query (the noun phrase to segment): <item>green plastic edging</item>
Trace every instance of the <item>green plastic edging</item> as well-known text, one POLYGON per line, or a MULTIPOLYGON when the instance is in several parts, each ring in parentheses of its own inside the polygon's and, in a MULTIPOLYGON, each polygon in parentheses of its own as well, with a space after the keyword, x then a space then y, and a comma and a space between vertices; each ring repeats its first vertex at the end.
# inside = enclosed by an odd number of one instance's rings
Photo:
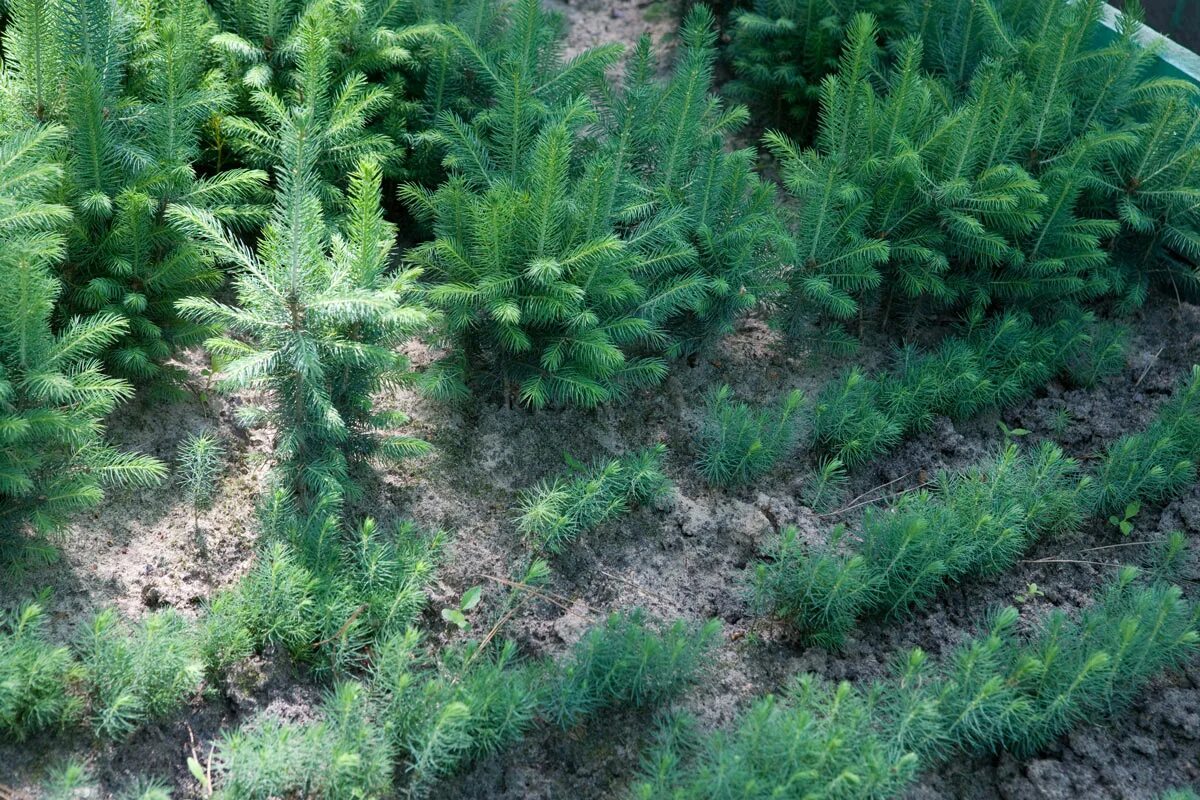
MULTIPOLYGON (((1137 38, 1144 46, 1157 48, 1157 63, 1156 74, 1184 79, 1200 87, 1200 56, 1149 27, 1143 26, 1137 38)), ((1101 23, 1111 33, 1115 35, 1120 14, 1117 9, 1106 3, 1103 7, 1101 23)))

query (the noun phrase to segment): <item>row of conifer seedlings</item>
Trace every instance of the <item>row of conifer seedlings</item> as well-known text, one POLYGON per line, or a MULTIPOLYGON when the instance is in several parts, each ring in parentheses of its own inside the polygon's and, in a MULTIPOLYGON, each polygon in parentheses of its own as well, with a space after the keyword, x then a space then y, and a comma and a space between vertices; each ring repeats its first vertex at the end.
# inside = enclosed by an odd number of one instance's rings
MULTIPOLYGON (((615 613, 588 629, 567 655, 557 660, 524 660, 496 625, 488 636, 439 648, 419 627, 445 536, 405 522, 386 531, 369 518, 355 527, 344 523, 336 498, 303 512, 284 491, 276 491, 260 508, 262 546, 254 568, 231 588, 215 595, 195 623, 171 609, 152 613, 137 625, 127 625, 111 610, 100 613, 68 646, 53 643, 42 602, 27 603, 0 625, 0 735, 20 741, 45 732, 83 727, 102 739, 123 740, 150 722, 169 719, 191 702, 214 695, 246 658, 285 656, 329 687, 314 719, 297 723, 263 712, 191 755, 188 766, 203 790, 228 798, 387 796, 399 785, 407 796, 423 796, 436 780, 523 737, 539 725, 568 730, 587 723, 603 710, 652 708, 671 698, 694 681, 719 629, 715 621, 699 626, 658 623, 636 609, 615 613)), ((549 578, 547 563, 535 559, 514 582, 512 592, 498 599, 497 619, 549 578)), ((69 762, 58 773, 59 784, 74 785, 87 775, 81 765, 69 762)), ((149 797, 164 786, 154 781, 135 783, 133 797, 149 797)), ((471 590, 459 604, 468 614, 478 607, 480 590, 471 590)))
MULTIPOLYGON (((1022 758, 1037 752, 1079 724, 1109 720, 1124 711, 1158 674, 1181 666, 1200 650, 1200 609, 1170 583, 1188 559, 1183 535, 1175 532, 1156 545, 1145 569, 1124 566, 1076 620, 1060 609, 1023 634, 1018 610, 1008 606, 989 614, 978 632, 935 662, 919 647, 900 654, 885 677, 863 686, 831 682, 818 675, 801 674, 780 693, 757 700, 729 730, 703 731, 687 713, 667 716, 632 794, 640 800, 776 796, 867 799, 897 797, 921 772, 958 757, 1007 750, 1022 758)), ((855 543, 840 525, 822 547, 809 548, 793 527, 783 531, 772 555, 752 570, 754 595, 762 611, 784 618, 814 645, 838 646, 862 615, 900 617, 948 583, 1007 570, 1038 537, 1077 530, 1087 518, 1117 513, 1135 503, 1166 500, 1194 482, 1200 450, 1200 367, 1195 367, 1143 431, 1125 436, 1109 446, 1090 475, 1050 442, 1024 454, 1012 442, 987 463, 938 479, 938 489, 910 494, 889 509, 868 513, 855 543)), ((1181 789, 1162 797, 1187 798, 1195 795, 1181 789)))
POLYGON ((802 541, 795 528, 784 529, 767 559, 759 562, 754 573, 754 593, 760 610, 786 621, 812 643, 837 647, 862 616, 900 617, 950 583, 1006 571, 1041 537, 1076 531, 1088 518, 1104 518, 1138 503, 1162 501, 1194 482, 1200 450, 1200 369, 1195 368, 1145 430, 1122 437, 1107 449, 1090 475, 1051 442, 1023 454, 1012 442, 986 462, 936 481, 936 489, 908 493, 887 509, 867 509, 857 534, 851 537, 844 526, 835 527, 824 544, 813 547, 802 541))
POLYGON ((844 682, 835 685, 816 675, 802 675, 778 696, 770 695, 751 705, 732 730, 701 734, 687 716, 670 718, 633 794, 640 799, 745 798, 774 796, 873 800, 898 796, 921 772, 960 755, 987 754, 1006 748, 1019 756, 1032 754, 1081 723, 1107 720, 1124 710, 1159 672, 1178 667, 1195 654, 1200 637, 1197 606, 1183 599, 1179 588, 1127 566, 1076 620, 1056 611, 1027 637, 1017 634, 1018 612, 1011 606, 989 616, 980 634, 967 640, 936 664, 917 648, 899 656, 890 676, 863 687, 844 682))
MULTIPOLYGON (((132 631, 102 613, 71 650, 47 643, 38 606, 26 606, 9 625, 0 719, 13 736, 86 720, 99 735, 126 736, 143 722, 175 711, 207 679, 215 681, 237 661, 273 646, 335 681, 317 722, 297 724, 262 717, 226 736, 204 764, 195 758, 198 776, 223 782, 230 797, 265 797, 302 786, 334 796, 354 787, 387 787, 399 762, 414 793, 469 759, 519 738, 537 721, 571 727, 609 704, 653 705, 690 683, 716 630, 711 622, 695 635, 680 624, 666 629, 647 623, 639 612, 614 616, 587 636, 562 664, 521 663, 512 644, 453 646, 435 658, 426 652, 416 626, 442 537, 405 524, 385 535, 371 521, 344 531, 335 502, 304 514, 280 491, 261 513, 264 545, 259 564, 236 589, 217 595, 199 625, 191 626, 173 611, 157 612, 132 631), (264 769, 289 752, 288 769, 264 769)), ((1051 444, 1023 456, 1010 444, 992 464, 945 480, 937 492, 909 495, 869 540, 879 553, 895 547, 892 571, 873 575, 863 554, 840 556, 831 549, 805 561, 793 532, 784 532, 777 558, 754 574, 760 599, 830 594, 809 612, 822 624, 807 631, 796 614, 789 619, 816 641, 834 645, 861 612, 896 614, 971 570, 1002 570, 1037 536, 1077 526, 1086 513, 1117 509, 1133 500, 1162 500, 1191 482, 1200 445, 1200 372, 1196 370, 1146 430, 1112 445, 1092 478, 1051 444)), ((762 700, 733 737, 696 738, 675 723, 656 763, 673 765, 637 791, 674 781, 681 796, 709 796, 711 771, 749 740, 782 734, 755 716, 822 719, 822 703, 859 710, 825 720, 828 736, 841 743, 849 723, 875 732, 861 751, 840 753, 848 760, 836 779, 874 788, 852 796, 885 796, 952 744, 960 749, 1039 746, 1015 739, 937 732, 954 698, 972 689, 1011 720, 958 720, 967 730, 1056 731, 1091 710, 1091 672, 1076 674, 1078 695, 992 696, 1011 681, 978 678, 988 670, 1017 669, 1031 652, 1060 648, 1057 637, 1078 630, 1092 638, 1064 649, 1092 655, 1074 661, 1126 690, 1192 650, 1195 618, 1176 591, 1159 582, 1140 588, 1133 572, 1124 572, 1107 598, 1074 627, 1057 618, 1025 651, 1011 643, 1015 611, 998 615, 987 636, 965 646, 936 679, 928 678, 923 653, 909 654, 883 706, 868 692, 804 677, 784 700, 762 700), (1121 638, 1143 637, 1125 645, 1147 669, 1135 675, 1099 648, 1121 638), (709 754, 684 770, 681 749, 709 754), (1152 613, 1160 623, 1149 638, 1138 632, 1152 613), (978 685, 952 672, 969 667, 978 685)), ((593 467, 570 481, 553 481, 525 498, 521 525, 536 547, 556 552, 570 539, 635 504, 648 502, 668 491, 661 445, 593 467)), ((763 763, 736 755, 741 777, 761 786, 763 763)), ((546 563, 533 560, 519 585, 534 588, 548 576, 546 563)), ((1117 709, 1121 703, 1106 694, 1102 708, 1117 709)), ((805 728, 806 747, 820 742, 805 728)), ((1178 558, 1178 539, 1167 549, 1178 558)))

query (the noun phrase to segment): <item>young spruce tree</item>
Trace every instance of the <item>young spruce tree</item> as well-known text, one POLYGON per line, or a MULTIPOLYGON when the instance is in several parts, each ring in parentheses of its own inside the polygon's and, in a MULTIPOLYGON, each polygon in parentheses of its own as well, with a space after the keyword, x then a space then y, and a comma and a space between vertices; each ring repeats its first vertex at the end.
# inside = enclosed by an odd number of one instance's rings
POLYGON ((129 484, 148 487, 165 476, 164 466, 154 459, 116 449, 105 442, 103 418, 133 393, 129 384, 105 375, 96 356, 128 330, 127 320, 109 312, 70 320, 56 332, 51 325, 61 286, 51 270, 65 252, 64 236, 58 232, 70 214, 66 207, 45 201, 63 174, 51 155, 64 138, 61 128, 37 127, 0 136, 0 558, 7 561, 31 545, 24 532, 46 533, 60 527, 73 512, 101 503, 106 487, 129 484))
POLYGON ((208 255, 168 220, 164 212, 169 203, 183 203, 204 208, 227 225, 242 226, 261 220, 260 207, 250 204, 266 177, 260 172, 235 170, 200 177, 193 166, 200 156, 201 127, 230 102, 220 74, 209 70, 206 53, 208 37, 214 33, 205 5, 197 0, 166 3, 148 2, 130 8, 114 0, 15 0, 12 21, 5 33, 5 53, 21 100, 31 118, 57 122, 66 127, 63 202, 73 210, 67 238, 62 319, 70 312, 123 320, 125 329, 105 346, 104 360, 117 374, 142 382, 162 383, 178 374, 163 364, 177 348, 200 341, 212 331, 178 316, 174 302, 187 296, 211 293, 224 278, 208 255))
POLYGON ((397 432, 409 419, 399 411, 378 411, 373 396, 376 392, 405 379, 407 362, 393 347, 430 322, 430 314, 415 298, 416 271, 391 271, 390 259, 396 229, 383 219, 380 204, 381 169, 377 163, 365 159, 350 178, 347 215, 334 225, 322 211, 318 173, 321 137, 309 135, 309 125, 321 124, 319 117, 301 115, 283 132, 283 161, 276 170, 277 202, 255 253, 232 236, 209 211, 186 206, 171 206, 168 216, 206 246, 216 258, 236 268, 237 307, 201 297, 180 301, 180 313, 199 324, 218 326, 229 334, 208 340, 208 348, 223 361, 221 385, 228 389, 258 388, 266 391, 279 437, 277 449, 288 482, 304 505, 324 493, 338 497, 354 489, 349 472, 354 463, 376 456, 394 459, 426 453, 428 444, 397 432))

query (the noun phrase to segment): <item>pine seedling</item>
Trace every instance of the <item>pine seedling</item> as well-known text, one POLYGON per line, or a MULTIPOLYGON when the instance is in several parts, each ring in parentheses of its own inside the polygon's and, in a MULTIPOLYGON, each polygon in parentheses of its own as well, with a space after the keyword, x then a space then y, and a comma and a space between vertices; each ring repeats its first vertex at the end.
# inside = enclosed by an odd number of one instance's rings
POLYGON ((701 453, 697 468, 711 485, 736 486, 750 483, 768 472, 778 460, 788 455, 795 446, 799 431, 799 409, 804 396, 796 389, 787 395, 777 411, 757 410, 742 402, 733 401, 731 387, 723 385, 711 393, 707 401, 706 418, 700 434, 699 446, 701 453))
POLYGON ((115 739, 127 737, 145 721, 163 716, 181 706, 189 695, 197 691, 205 668, 200 658, 194 633, 185 619, 173 610, 155 612, 132 629, 121 622, 115 611, 109 609, 98 614, 83 633, 79 643, 79 658, 85 673, 89 692, 91 725, 97 735, 115 739))
POLYGON ((843 499, 848 478, 844 464, 836 457, 822 457, 816 469, 810 476, 802 491, 803 500, 810 508, 820 513, 828 513, 843 499))
POLYGON ((790 525, 782 531, 777 542, 767 554, 768 560, 757 562, 752 578, 752 595, 756 611, 784 620, 807 641, 828 648, 839 647, 862 613, 875 604, 878 580, 862 555, 845 555, 838 551, 844 532, 842 525, 835 528, 828 543, 818 548, 810 548, 801 541, 796 528, 790 525))
POLYGON ((447 112, 438 121, 435 140, 444 148, 451 179, 434 193, 409 185, 401 193, 417 216, 433 225, 435 239, 408 254, 436 280, 429 297, 446 315, 455 353, 430 374, 430 388, 445 398, 463 397, 473 385, 535 408, 551 405, 596 406, 663 379, 667 357, 693 356, 732 329, 736 320, 779 284, 779 255, 791 248, 774 207, 772 187, 755 176, 751 151, 725 152, 723 136, 745 122, 745 109, 726 109, 711 92, 716 51, 711 13, 695 8, 683 24, 675 68, 669 79, 657 80, 648 37, 633 51, 620 88, 601 92, 595 103, 584 99, 616 57, 612 48, 597 48, 559 65, 557 43, 543 42, 538 3, 524 0, 515 6, 513 25, 526 35, 490 51, 460 30, 452 30, 492 99, 488 108, 469 119, 447 112))
POLYGON ((1069 408, 1064 407, 1056 410, 1050 421, 1049 426, 1051 431, 1057 439, 1061 439, 1070 428, 1074 421, 1074 416, 1069 408))
POLYGON ((643 775, 633 794, 641 800, 663 797, 696 800, 717 796, 760 797, 776 793, 782 796, 859 798, 867 800, 896 796, 915 778, 919 764, 916 754, 893 747, 872 695, 861 692, 846 681, 833 686, 816 675, 800 675, 781 696, 770 695, 755 702, 740 718, 735 729, 698 736, 688 730, 670 729, 648 762, 655 772, 643 775))
POLYGON ((1095 513, 1101 516, 1114 515, 1135 503, 1159 501, 1176 493, 1194 480, 1196 458, 1200 457, 1200 368, 1194 367, 1191 374, 1177 389, 1170 400, 1159 410, 1154 421, 1144 431, 1123 437, 1106 449, 1096 476, 1095 513))
POLYGON ((1018 614, 1009 608, 994 617, 987 636, 964 645, 949 662, 941 702, 951 742, 964 751, 989 751, 1002 746, 1023 754, 1034 753, 1080 722, 1111 716, 1126 707, 1157 673, 1177 666, 1197 649, 1200 637, 1195 628, 1195 613, 1176 587, 1164 584, 1138 585, 1136 569, 1126 568, 1076 623, 1059 613, 1053 615, 1027 644, 1018 644, 1010 638, 1018 614))
POLYGON ((344 526, 332 500, 305 513, 298 510, 284 491, 276 490, 259 512, 266 543, 249 575, 226 596, 215 597, 203 631, 202 646, 211 669, 268 646, 281 646, 297 661, 310 664, 320 673, 353 674, 363 669, 378 641, 401 633, 416 622, 427 602, 426 588, 434 573, 444 534, 425 532, 409 521, 381 529, 370 517, 353 527, 344 526))
POLYGON ((205 603, 197 630, 198 652, 206 671, 206 679, 212 682, 225 674, 230 667, 253 654, 255 650, 254 635, 250 629, 248 615, 249 607, 242 593, 235 589, 219 592, 205 603))
POLYGON ((389 794, 392 789, 393 752, 383 732, 371 721, 367 692, 361 684, 347 682, 336 685, 326 696, 320 708, 318 720, 308 722, 286 722, 264 713, 235 730, 224 735, 217 747, 213 761, 214 784, 223 796, 260 800, 296 794, 329 798, 375 797, 389 794))
MULTIPOLYGON (((1048 327, 1035 324, 1028 314, 1009 311, 980 324, 968 326, 961 337, 949 337, 933 353, 923 353, 911 346, 897 350, 893 370, 870 377, 854 367, 843 378, 829 382, 818 396, 814 411, 813 436, 817 448, 842 461, 849 470, 896 446, 907 433, 928 429, 937 413, 956 419, 969 418, 987 409, 1005 409, 1026 398, 1055 375, 1077 369, 1104 374, 1085 354, 1091 345, 1104 341, 1105 329, 1088 314, 1066 316, 1048 327)), ((1105 349, 1116 355, 1117 344, 1105 349)))
MULTIPOLYGON (((576 128, 590 114, 582 100, 562 110, 563 121, 543 126, 532 139, 524 131, 525 122, 494 150, 458 118, 446 117, 439 128, 452 143, 448 160, 460 171, 431 195, 407 186, 404 195, 417 216, 432 223, 435 239, 408 252, 408 258, 434 279, 428 299, 444 313, 456 353, 433 372, 431 390, 446 398, 464 397, 475 373, 497 380, 504 393, 531 407, 569 405, 592 407, 623 396, 630 389, 654 385, 666 375, 662 358, 634 356, 634 347, 662 348, 664 335, 636 310, 646 294, 631 276, 635 254, 614 234, 611 222, 586 214, 593 187, 581 173, 576 128)), ((504 123, 515 108, 494 111, 504 123)))
POLYGON ((697 680, 705 658, 719 631, 719 622, 711 620, 697 629, 690 629, 680 621, 668 627, 648 623, 644 612, 638 609, 627 613, 614 613, 604 623, 588 632, 564 662, 554 667, 541 712, 547 719, 565 729, 570 728, 601 710, 618 704, 641 708, 652 707, 669 699, 697 680))
POLYGON ((1010 567, 1031 544, 1045 535, 1075 529, 1082 521, 1086 480, 1080 481, 1078 464, 1054 445, 1046 444, 1025 456, 1010 444, 995 459, 956 475, 940 477, 937 495, 922 492, 904 497, 891 512, 869 513, 863 522, 862 551, 878 580, 877 611, 887 616, 901 615, 951 582, 972 575, 994 574, 1010 567))
POLYGON ((904 431, 900 423, 893 419, 879 401, 879 384, 853 367, 845 377, 828 383, 818 396, 814 410, 813 427, 813 439, 817 446, 851 469, 861 465, 880 453, 888 451, 898 444, 904 431))
POLYGON ((201 509, 209 506, 217 489, 217 483, 225 468, 226 450, 223 441, 210 431, 198 434, 190 434, 180 443, 176 460, 176 474, 192 507, 194 529, 198 531, 198 516, 201 509))
POLYGON ((493 753, 523 736, 532 725, 538 700, 534 682, 536 670, 521 662, 511 641, 492 648, 476 643, 446 651, 438 664, 422 651, 420 633, 412 627, 401 634, 382 638, 371 668, 371 683, 383 728, 401 756, 406 795, 414 797, 424 796, 433 782, 457 768, 471 758, 493 753))
POLYGON ((1067 374, 1073 384, 1086 388, 1092 388, 1099 385, 1109 378, 1119 373, 1125 366, 1125 358, 1128 347, 1129 329, 1122 325, 1106 322, 1093 325, 1089 331, 1091 342, 1088 348, 1068 361, 1067 374))
POLYGON ((246 579, 238 585, 228 608, 221 608, 223 615, 217 619, 230 628, 211 628, 216 654, 231 653, 234 658, 244 645, 241 630, 259 651, 269 645, 281 646, 299 661, 309 655, 318 633, 315 611, 316 578, 303 566, 294 550, 283 541, 273 541, 264 548, 246 579))
POLYGON ((181 313, 200 323, 219 326, 230 334, 207 341, 208 349, 224 360, 219 386, 229 391, 249 387, 266 390, 271 402, 270 415, 281 433, 276 451, 282 461, 285 479, 302 504, 314 504, 323 493, 338 498, 354 491, 350 468, 373 457, 396 460, 428 452, 429 444, 398 432, 408 417, 397 411, 377 411, 371 397, 380 389, 405 380, 407 361, 393 348, 430 322, 430 313, 416 298, 416 271, 390 272, 389 257, 396 229, 383 219, 380 204, 380 166, 364 160, 351 177, 349 213, 332 229, 320 207, 315 169, 322 156, 301 118, 287 133, 287 162, 278 170, 279 196, 256 253, 252 253, 205 210, 174 205, 166 213, 237 271, 235 281, 241 306, 236 308, 201 297, 180 302, 181 313))
POLYGON ((1156 543, 1148 549, 1143 568, 1152 581, 1165 582, 1175 582, 1186 579, 1193 562, 1193 556, 1188 547, 1187 537, 1180 531, 1172 531, 1167 534, 1166 539, 1156 543))
POLYGON ((868 222, 871 211, 871 197, 845 177, 835 160, 808 149, 803 150, 782 135, 771 133, 765 139, 766 147, 779 162, 783 183, 794 200, 794 214, 788 225, 795 233, 794 249, 795 264, 788 274, 788 290, 781 304, 780 324, 790 336, 801 337, 814 316, 830 319, 829 329, 821 335, 832 348, 845 352, 853 347, 851 338, 841 326, 859 312, 858 297, 880 286, 882 279, 881 267, 889 258, 890 250, 887 241, 870 235, 868 222))
POLYGON ((84 709, 76 688, 83 675, 83 671, 67 647, 54 645, 47 639, 45 612, 39 603, 27 603, 5 618, 0 626, 0 729, 6 737, 21 741, 41 731, 64 727, 80 720, 84 709))
POLYGON ((777 546, 754 569, 752 584, 757 608, 790 622, 806 640, 829 647, 839 647, 860 616, 873 613, 888 617, 902 616, 950 583, 974 575, 993 574, 1008 568, 1040 537, 1077 528, 1089 506, 1090 480, 1080 477, 1078 464, 1050 443, 1025 456, 1011 443, 996 458, 958 474, 939 476, 937 490, 907 494, 889 508, 866 510, 854 550, 843 552, 844 533, 840 527, 819 547, 804 547, 793 528, 784 531, 777 546))
POLYGON ((518 506, 517 527, 537 550, 546 549, 556 555, 582 534, 617 516, 624 514, 633 506, 649 504, 669 494, 673 487, 661 470, 667 447, 659 444, 620 458, 596 462, 572 479, 554 478, 522 492, 518 506))
MULTIPOLYGON (((34 547, 24 535, 30 530, 41 535, 61 527, 74 512, 100 504, 108 487, 127 485, 147 487, 162 481, 166 471, 160 461, 110 446, 105 442, 103 418, 132 395, 132 387, 103 373, 97 357, 129 331, 129 322, 117 315, 103 313, 51 327, 62 286, 51 270, 64 254, 65 241, 56 229, 71 217, 66 207, 45 202, 49 192, 58 185, 62 172, 50 154, 65 141, 61 128, 10 129, 0 140, 0 288, 0 488, 0 556, 15 564, 34 547)), ((47 558, 53 551, 37 548, 47 558)))

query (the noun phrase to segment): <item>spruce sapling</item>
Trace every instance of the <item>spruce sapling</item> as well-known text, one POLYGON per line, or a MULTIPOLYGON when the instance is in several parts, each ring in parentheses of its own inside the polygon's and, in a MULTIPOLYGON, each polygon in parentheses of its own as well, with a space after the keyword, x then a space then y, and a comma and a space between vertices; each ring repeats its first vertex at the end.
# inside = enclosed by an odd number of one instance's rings
POLYGON ((101 313, 86 317, 54 321, 63 288, 55 270, 66 249, 61 227, 70 219, 69 209, 46 201, 59 184, 63 171, 51 156, 64 142, 63 130, 57 127, 21 128, 15 125, 0 137, 0 300, 0 427, 4 432, 0 446, 0 560, 18 566, 31 551, 50 559, 54 551, 27 536, 52 532, 62 526, 72 514, 101 503, 108 487, 127 485, 146 487, 159 483, 166 473, 162 462, 106 444, 103 420, 134 392, 129 384, 106 376, 97 358, 129 332, 129 322, 118 315, 101 313))
POLYGON ((391 271, 390 254, 395 242, 395 228, 383 218, 381 207, 381 172, 378 163, 363 160, 351 176, 347 213, 334 224, 322 210, 315 170, 323 155, 309 133, 307 117, 301 115, 285 132, 287 160, 277 168, 278 198, 255 253, 233 237, 217 218, 202 209, 179 205, 169 207, 166 214, 213 251, 215 257, 234 266, 239 308, 202 297, 179 302, 181 313, 189 319, 221 327, 227 334, 207 341, 208 350, 224 359, 219 386, 226 390, 251 387, 265 390, 280 435, 276 451, 289 488, 303 505, 318 506, 324 494, 339 500, 358 491, 349 472, 372 457, 396 460, 429 452, 429 444, 398 432, 408 418, 398 411, 378 411, 372 398, 381 389, 407 380, 407 362, 394 347, 432 320, 417 296, 415 270, 391 271))

